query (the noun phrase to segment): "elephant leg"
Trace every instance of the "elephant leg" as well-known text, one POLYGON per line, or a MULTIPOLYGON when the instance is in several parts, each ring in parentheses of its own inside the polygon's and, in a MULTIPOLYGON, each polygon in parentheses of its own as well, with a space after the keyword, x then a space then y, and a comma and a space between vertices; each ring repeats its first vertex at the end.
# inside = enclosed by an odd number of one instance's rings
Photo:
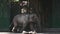
POLYGON ((20 32, 24 31, 24 30, 27 25, 27 23, 23 23, 22 30, 21 28, 20 32))
POLYGON ((14 26, 12 30, 12 32, 17 32, 17 27, 14 26))
POLYGON ((32 23, 30 23, 30 28, 33 32, 35 30, 32 23))

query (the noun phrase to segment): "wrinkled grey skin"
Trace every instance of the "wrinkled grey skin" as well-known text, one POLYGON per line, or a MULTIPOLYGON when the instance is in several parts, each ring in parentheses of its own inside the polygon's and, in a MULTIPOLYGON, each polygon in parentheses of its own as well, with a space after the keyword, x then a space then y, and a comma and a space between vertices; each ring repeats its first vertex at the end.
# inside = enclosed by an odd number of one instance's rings
POLYGON ((13 20, 14 26, 12 30, 13 32, 15 28, 15 27, 19 26, 23 26, 22 27, 20 31, 21 32, 24 30, 28 23, 29 24, 31 25, 29 26, 31 30, 34 30, 35 31, 34 26, 35 26, 37 25, 32 26, 34 25, 32 24, 38 24, 40 28, 40 26, 39 21, 40 23, 39 19, 36 14, 19 14, 15 16, 13 20), (18 24, 19 24, 19 25, 18 26, 18 24))

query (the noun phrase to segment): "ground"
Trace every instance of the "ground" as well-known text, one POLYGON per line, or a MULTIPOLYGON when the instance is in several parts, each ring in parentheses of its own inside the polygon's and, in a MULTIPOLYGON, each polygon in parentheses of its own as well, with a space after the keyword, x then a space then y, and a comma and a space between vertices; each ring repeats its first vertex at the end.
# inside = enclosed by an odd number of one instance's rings
MULTIPOLYGON (((0 32, 0 34, 20 34, 22 33, 17 33, 5 32, 0 32)), ((36 33, 39 34, 60 34, 60 33, 36 33)))

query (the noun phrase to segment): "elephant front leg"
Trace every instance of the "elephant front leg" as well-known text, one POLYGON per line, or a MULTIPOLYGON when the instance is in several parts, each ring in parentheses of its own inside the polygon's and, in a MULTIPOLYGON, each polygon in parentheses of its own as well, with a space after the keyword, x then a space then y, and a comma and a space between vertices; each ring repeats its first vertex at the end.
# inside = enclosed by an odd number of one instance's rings
POLYGON ((17 31, 17 27, 14 26, 12 30, 12 32, 17 32, 16 29, 17 31))
POLYGON ((24 30, 27 25, 27 23, 24 23, 21 30, 20 31, 20 32, 24 31, 24 30))
POLYGON ((31 31, 35 31, 35 30, 32 23, 30 23, 30 27, 31 31))

